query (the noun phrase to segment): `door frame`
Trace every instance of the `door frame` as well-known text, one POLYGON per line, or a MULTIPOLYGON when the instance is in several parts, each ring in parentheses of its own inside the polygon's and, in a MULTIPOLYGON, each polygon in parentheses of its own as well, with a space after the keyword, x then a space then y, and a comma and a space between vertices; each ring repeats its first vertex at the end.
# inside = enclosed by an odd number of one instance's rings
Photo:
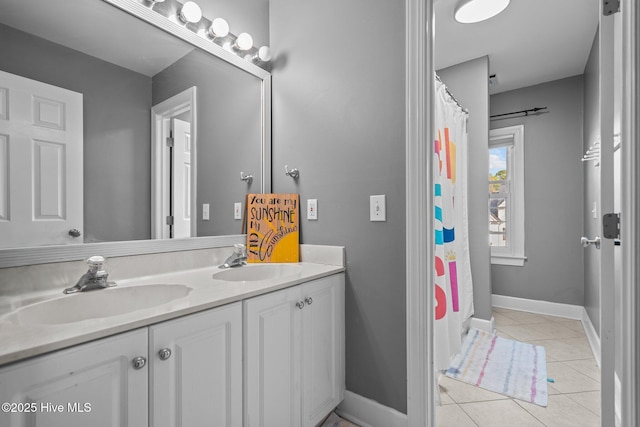
MULTIPOLYGON (((406 155, 406 291, 407 349, 407 426, 412 427, 433 427, 435 423, 433 352, 433 295, 428 284, 433 282, 432 239, 433 219, 424 213, 433 212, 431 181, 430 142, 434 127, 433 97, 434 93, 433 76, 435 72, 433 53, 434 24, 433 7, 434 0, 405 0, 406 35, 406 127, 405 143, 406 155)), ((640 113, 640 56, 637 52, 640 46, 636 41, 639 35, 640 9, 634 0, 622 0, 621 8, 623 15, 623 92, 622 133, 624 142, 622 146, 622 209, 625 215, 622 221, 623 280, 622 287, 623 302, 622 313, 623 323, 622 426, 638 425, 640 418, 640 408, 636 406, 640 381, 640 336, 640 312, 640 291, 636 287, 640 282, 640 270, 635 264, 640 255, 640 206, 637 195, 640 190, 640 155, 637 118, 640 113)))
MULTIPOLYGON (((171 118, 191 110, 191 152, 192 156, 191 173, 191 212, 196 213, 197 171, 197 87, 193 86, 152 107, 151 112, 151 154, 152 158, 151 163, 151 239, 169 239, 169 226, 165 223, 170 211, 169 189, 171 184, 169 173, 169 165, 170 159, 165 145, 171 118)), ((197 236, 197 220, 192 220, 191 225, 191 237, 197 236)))
POLYGON ((623 363, 621 376, 622 386, 621 406, 622 426, 637 426, 640 421, 640 407, 638 407, 640 380, 640 319, 640 291, 638 287, 640 280, 640 270, 637 265, 640 254, 640 208, 638 194, 640 190, 640 151, 637 146, 640 142, 637 119, 640 112, 640 56, 638 52, 640 45, 637 41, 639 36, 640 8, 635 0, 622 0, 621 4, 623 27, 623 95, 621 144, 622 170, 621 206, 624 215, 621 219, 621 242, 623 270, 622 285, 622 335, 623 363))

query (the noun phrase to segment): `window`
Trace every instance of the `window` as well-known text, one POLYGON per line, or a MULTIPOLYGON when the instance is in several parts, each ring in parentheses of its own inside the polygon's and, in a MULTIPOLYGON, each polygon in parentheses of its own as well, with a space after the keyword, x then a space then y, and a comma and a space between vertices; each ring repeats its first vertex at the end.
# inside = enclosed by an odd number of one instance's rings
POLYGON ((524 125, 509 127, 491 130, 489 142, 489 240, 491 247, 491 264, 497 264, 523 266, 526 259, 524 253, 524 125))

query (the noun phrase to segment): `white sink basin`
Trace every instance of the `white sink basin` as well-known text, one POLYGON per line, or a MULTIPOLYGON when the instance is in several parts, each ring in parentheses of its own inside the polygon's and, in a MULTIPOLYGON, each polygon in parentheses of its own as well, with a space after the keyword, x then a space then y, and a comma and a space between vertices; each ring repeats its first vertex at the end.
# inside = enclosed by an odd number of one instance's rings
POLYGON ((154 284, 142 286, 117 287, 74 294, 26 306, 7 316, 4 320, 14 323, 28 325, 65 324, 90 319, 105 318, 161 305, 187 296, 192 289, 188 286, 176 284, 154 284))
POLYGON ((293 277, 299 275, 302 271, 302 266, 295 264, 251 264, 242 266, 229 268, 213 274, 213 278, 217 280, 232 281, 247 282, 293 277))

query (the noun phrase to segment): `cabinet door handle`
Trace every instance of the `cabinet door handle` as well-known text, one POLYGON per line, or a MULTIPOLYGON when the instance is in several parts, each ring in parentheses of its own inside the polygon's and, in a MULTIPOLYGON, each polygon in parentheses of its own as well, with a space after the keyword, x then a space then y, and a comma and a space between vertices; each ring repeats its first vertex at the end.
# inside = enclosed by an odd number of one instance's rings
POLYGON ((305 302, 304 301, 300 301, 296 303, 296 307, 300 309, 303 309, 305 304, 305 302))
POLYGON ((168 348, 164 348, 160 350, 159 350, 158 354, 161 360, 166 360, 170 358, 172 354, 171 350, 168 348))
POLYGON ((146 364, 146 358, 142 357, 143 356, 138 356, 132 360, 132 364, 134 368, 134 369, 138 370, 143 368, 146 364))
POLYGON ((311 305, 313 303, 313 299, 311 297, 307 297, 306 299, 305 297, 305 302, 307 305, 311 305))

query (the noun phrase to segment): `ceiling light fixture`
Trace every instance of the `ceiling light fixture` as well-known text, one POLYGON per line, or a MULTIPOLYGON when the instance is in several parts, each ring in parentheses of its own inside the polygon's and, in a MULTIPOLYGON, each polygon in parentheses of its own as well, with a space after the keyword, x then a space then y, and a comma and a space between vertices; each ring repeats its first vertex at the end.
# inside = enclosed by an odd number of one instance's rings
POLYGON ((183 23, 192 23, 194 24, 200 21, 202 17, 202 12, 200 8, 196 3, 191 1, 186 1, 182 7, 178 15, 180 19, 183 23))
POLYGON ((475 23, 483 21, 493 17, 501 13, 510 4, 510 0, 461 0, 456 7, 454 14, 455 20, 461 23, 475 23))

